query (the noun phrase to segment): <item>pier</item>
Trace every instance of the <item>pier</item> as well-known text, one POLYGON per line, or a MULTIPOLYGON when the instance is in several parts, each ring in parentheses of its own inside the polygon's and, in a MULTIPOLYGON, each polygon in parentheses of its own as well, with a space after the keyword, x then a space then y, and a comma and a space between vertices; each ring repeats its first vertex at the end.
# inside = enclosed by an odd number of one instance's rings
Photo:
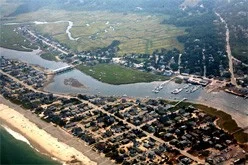
POLYGON ((187 100, 187 98, 182 98, 184 99, 180 100, 174 105, 172 106, 175 107, 179 105, 179 104, 187 100))
POLYGON ((231 133, 231 135, 233 135, 241 131, 246 131, 248 128, 248 126, 241 128, 231 133))

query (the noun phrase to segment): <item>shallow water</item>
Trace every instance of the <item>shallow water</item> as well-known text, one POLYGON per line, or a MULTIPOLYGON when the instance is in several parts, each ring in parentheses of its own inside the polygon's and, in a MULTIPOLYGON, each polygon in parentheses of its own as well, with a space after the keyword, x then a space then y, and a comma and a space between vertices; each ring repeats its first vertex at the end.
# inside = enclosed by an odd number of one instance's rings
POLYGON ((32 164, 56 165, 59 165, 60 163, 51 159, 51 158, 40 153, 33 148, 28 144, 24 142, 26 138, 25 137, 21 137, 20 134, 8 128, 8 131, 0 125, 0 155, 1 153, 0 160, 0 164, 23 164, 27 165, 32 164), (10 135, 9 131, 10 132, 12 133, 10 135))
POLYGON ((33 148, 33 147, 28 140, 29 139, 27 139, 22 135, 19 133, 12 130, 8 127, 4 125, 1 126, 11 135, 17 140, 24 142, 29 145, 29 146, 33 148))
MULTIPOLYGON (((222 91, 213 93, 207 93, 207 90, 201 88, 193 93, 186 93, 185 89, 177 95, 171 94, 174 89, 183 87, 187 84, 177 84, 171 81, 165 84, 164 88, 156 94, 151 91, 164 82, 139 83, 120 85, 113 85, 104 83, 97 80, 83 73, 78 70, 74 69, 74 70, 61 74, 55 76, 54 81, 46 86, 44 90, 51 92, 58 93, 79 94, 77 93, 86 94, 97 94, 107 96, 112 96, 114 95, 119 96, 126 95, 132 97, 140 97, 144 98, 146 97, 155 98, 160 97, 166 99, 174 100, 178 100, 186 98, 190 101, 204 104, 220 109, 227 109, 233 112, 237 112, 243 114, 248 114, 248 101, 241 97, 237 97, 231 94, 222 91), (86 86, 86 88, 77 88, 65 85, 64 80, 69 78, 73 78, 77 79, 80 83, 86 86)), ((61 62, 56 62, 44 60, 40 56, 36 55, 37 51, 31 52, 23 52, 0 48, 1 55, 2 55, 8 58, 13 58, 21 60, 31 64, 39 65, 46 68, 51 69, 55 69, 68 65, 61 62)))

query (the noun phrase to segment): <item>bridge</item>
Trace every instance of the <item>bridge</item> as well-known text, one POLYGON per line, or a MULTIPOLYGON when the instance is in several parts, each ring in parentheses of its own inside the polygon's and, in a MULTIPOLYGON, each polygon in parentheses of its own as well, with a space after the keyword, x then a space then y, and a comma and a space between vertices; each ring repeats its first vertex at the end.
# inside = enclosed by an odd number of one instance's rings
POLYGON ((65 72, 73 69, 73 67, 71 66, 67 66, 63 67, 56 69, 52 71, 52 74, 57 74, 65 72))

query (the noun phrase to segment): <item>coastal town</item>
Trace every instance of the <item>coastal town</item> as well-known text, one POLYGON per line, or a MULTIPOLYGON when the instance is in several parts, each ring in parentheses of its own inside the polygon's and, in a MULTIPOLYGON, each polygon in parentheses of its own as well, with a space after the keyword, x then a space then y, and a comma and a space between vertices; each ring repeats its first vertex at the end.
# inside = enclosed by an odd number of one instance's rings
MULTIPOLYGON (((46 37, 30 29, 26 26, 21 26, 16 29, 21 34, 27 39, 31 41, 32 43, 37 44, 44 50, 48 52, 53 52, 53 54, 57 54, 56 57, 57 60, 62 61, 70 65, 64 69, 80 68, 80 66, 94 66, 97 64, 115 64, 129 68, 137 70, 167 77, 176 77, 186 82, 202 86, 207 86, 211 87, 210 91, 217 89, 219 89, 232 94, 246 98, 248 97, 248 91, 246 77, 247 65, 239 61, 234 59, 233 61, 236 67, 235 72, 239 77, 237 79, 237 83, 230 82, 230 77, 226 75, 229 75, 226 70, 220 69, 222 76, 216 76, 210 75, 206 77, 206 75, 203 76, 199 73, 189 74, 189 72, 182 69, 181 65, 181 56, 180 52, 176 49, 170 50, 168 51, 165 49, 158 50, 149 55, 150 54, 135 54, 125 55, 121 57, 117 56, 118 48, 120 41, 115 40, 107 47, 94 50, 86 51, 75 53, 66 46, 54 40, 50 37, 46 37), (241 68, 237 66, 244 66, 241 68)), ((176 89, 172 91, 175 95, 183 89, 176 89)), ((153 90, 154 93, 159 93, 160 89, 158 88, 153 90)), ((189 91, 193 91, 197 90, 197 88, 189 91)))
POLYGON ((0 0, 0 7, 0 164, 91 165, 248 165, 248 47, 247 0, 134 0, 11 0, 0 0))
MULTIPOLYGON (((243 140, 248 136, 243 133, 244 130, 237 127, 230 131, 224 129, 219 127, 218 123, 221 123, 221 118, 206 110, 207 108, 199 108, 193 104, 181 102, 172 102, 161 99, 148 99, 130 98, 126 96, 120 97, 108 97, 93 95, 84 95, 70 96, 48 93, 40 90, 48 76, 43 72, 32 66, 19 61, 8 59, 1 57, 0 66, 0 92, 3 97, 33 113, 43 120, 61 128, 75 137, 85 142, 95 152, 109 159, 114 163, 127 165, 130 164, 202 164, 206 163, 211 164, 239 164, 245 161, 246 153, 245 148, 238 136, 246 136, 243 140), (26 72, 34 76, 26 77, 26 72)), ((219 113, 225 116, 224 112, 219 113)))

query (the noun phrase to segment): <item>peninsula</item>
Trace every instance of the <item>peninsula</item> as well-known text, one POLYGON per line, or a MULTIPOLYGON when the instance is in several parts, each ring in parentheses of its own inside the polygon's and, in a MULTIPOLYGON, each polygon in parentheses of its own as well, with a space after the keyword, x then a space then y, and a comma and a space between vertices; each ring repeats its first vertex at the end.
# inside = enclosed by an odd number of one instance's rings
POLYGON ((40 90, 37 85, 43 82, 41 75, 46 76, 31 66, 27 66, 21 62, 1 58, 0 82, 1 88, 0 92, 2 96, 1 101, 0 119, 5 124, 24 135, 41 151, 69 164, 75 164, 79 163, 88 164, 108 164, 121 163, 125 164, 142 163, 170 163, 175 164, 180 163, 203 163, 208 162, 213 163, 226 162, 230 162, 244 159, 247 145, 247 135, 244 128, 239 127, 230 115, 212 108, 201 105, 197 105, 181 101, 173 102, 161 99, 148 99, 130 98, 126 96, 120 97, 109 97, 85 95, 72 96, 48 93, 40 90), (23 79, 21 73, 28 67, 31 72, 40 76, 33 76, 32 83, 23 79), (15 67, 15 72, 11 69, 7 69, 15 67), (5 99, 11 100, 11 103, 5 99))
POLYGON ((78 0, 0 0, 0 114, 1 136, 6 138, 0 145, 5 153, 1 152, 0 164, 17 163, 32 164, 44 158, 44 162, 73 165, 112 165, 119 164, 126 165, 189 164, 196 165, 211 164, 235 165, 248 163, 248 53, 247 0, 156 0, 78 0), (22 156, 32 152, 30 161, 22 156), (11 143, 20 148, 12 151, 11 143), (19 135, 21 139, 16 138, 14 134, 19 135), (28 151, 22 153, 23 149, 28 151))

